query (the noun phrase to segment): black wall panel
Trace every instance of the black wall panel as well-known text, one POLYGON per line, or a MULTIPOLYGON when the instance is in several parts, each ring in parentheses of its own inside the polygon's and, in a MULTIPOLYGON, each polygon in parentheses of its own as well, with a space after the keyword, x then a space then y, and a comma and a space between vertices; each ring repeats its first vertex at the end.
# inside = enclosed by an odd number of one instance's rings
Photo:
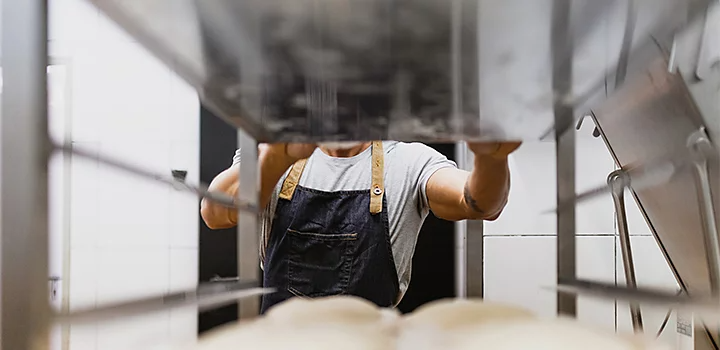
MULTIPOLYGON (((200 124, 200 180, 204 183, 210 183, 216 175, 231 165, 233 156, 237 145, 237 135, 236 130, 214 115, 205 108, 201 107, 200 124)), ((199 282, 206 282, 215 276, 228 277, 237 276, 237 267, 236 230, 232 229, 220 230, 210 230, 201 219, 199 225, 199 282)), ((200 313, 198 321, 198 330, 200 334, 214 327, 237 319, 237 305, 233 305, 219 309, 200 313)))
MULTIPOLYGON (((430 213, 425 221, 418 238, 413 263, 411 282, 405 296, 397 308, 404 313, 410 312, 421 305, 434 300, 455 296, 454 283, 454 223, 439 219, 430 213)), ((450 159, 454 159, 454 144, 428 144, 450 159)))

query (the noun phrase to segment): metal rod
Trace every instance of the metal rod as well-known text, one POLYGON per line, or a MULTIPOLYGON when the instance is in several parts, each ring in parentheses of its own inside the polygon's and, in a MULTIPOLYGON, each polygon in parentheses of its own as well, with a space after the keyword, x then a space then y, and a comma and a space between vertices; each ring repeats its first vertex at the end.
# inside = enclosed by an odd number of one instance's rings
MULTIPOLYGON (((455 296, 458 298, 467 298, 467 291, 467 241, 466 237, 467 233, 467 221, 465 220, 454 222, 455 244, 455 296)), ((467 148, 464 142, 459 142, 455 144, 455 157, 459 169, 467 169, 467 148)))
POLYGON ((466 293, 468 298, 482 298, 484 295, 484 243, 483 230, 484 228, 482 220, 468 220, 466 228, 466 281, 466 293))
POLYGON ((456 133, 460 133, 463 127, 463 103, 462 80, 463 76, 462 67, 462 30, 463 26, 468 24, 463 23, 463 0, 450 0, 451 16, 451 83, 452 109, 450 125, 456 133))
POLYGON ((0 295, 1 305, 0 348, 4 350, 43 350, 49 348, 49 319, 50 313, 48 279, 48 163, 50 151, 48 130, 47 95, 47 21, 48 5, 46 0, 3 0, 2 5, 2 50, 3 84, 0 146, 1 158, 1 209, 0 220, 2 239, 0 243, 0 295))
MULTIPOLYGON (((576 257, 575 216, 575 205, 569 205, 557 212, 557 274, 558 278, 572 279, 576 278, 576 257)), ((556 135, 556 163, 557 203, 572 201, 575 195, 575 132, 571 129, 556 135)), ((576 296, 559 293, 557 299, 557 310, 559 314, 575 316, 577 303, 576 296)))
MULTIPOLYGON (((637 284, 631 246, 630 236, 628 228, 627 221, 624 197, 624 192, 627 184, 625 173, 621 170, 617 170, 610 173, 607 179, 607 183, 612 190, 612 195, 615 207, 615 212, 617 220, 623 265, 626 281, 626 285, 631 289, 637 288, 637 284)), ((630 303, 630 311, 632 320, 633 328, 636 332, 642 332, 643 325, 640 306, 636 303, 630 303)))
MULTIPOLYGON (((653 161, 631 168, 623 168, 628 187, 632 187, 636 191, 658 186, 668 182, 678 173, 690 167, 695 167, 695 162, 694 157, 700 157, 706 159, 713 153, 707 151, 700 151, 700 153, 692 154, 689 152, 681 152, 675 156, 653 161)), ((596 187, 578 194, 570 201, 560 203, 556 208, 543 211, 543 213, 554 213, 560 210, 584 201, 587 201, 592 199, 613 192, 608 184, 605 183, 596 187)))
POLYGON ((209 191, 206 185, 194 186, 171 176, 165 176, 153 173, 135 166, 120 161, 98 156, 92 152, 80 149, 69 144, 55 144, 54 148, 67 154, 97 161, 101 164, 107 166, 150 180, 165 183, 171 185, 180 190, 195 194, 200 198, 205 198, 225 206, 250 213, 258 213, 258 209, 256 205, 242 200, 236 199, 222 193, 218 193, 209 191))
MULTIPOLYGON (((262 284, 259 265, 260 229, 258 215, 238 210, 237 241, 237 275, 241 280, 254 281, 258 287, 262 284)), ((257 207, 259 200, 259 176, 257 142, 241 130, 237 130, 238 146, 241 151, 241 163, 239 167, 239 182, 238 201, 257 207)), ((260 301, 258 297, 242 299, 238 305, 238 319, 245 319, 257 316, 260 310, 260 301)))
POLYGON ((696 173, 696 183, 698 188, 700 213, 702 221, 705 241, 705 245, 711 284, 711 289, 714 296, 720 296, 720 243, 714 210, 707 158, 703 156, 714 148, 703 128, 689 136, 688 141, 688 147, 695 156, 693 157, 696 173))
POLYGON ((455 296, 458 298, 467 298, 467 271, 466 266, 467 262, 466 247, 467 242, 466 237, 466 221, 458 221, 454 223, 455 235, 454 239, 455 241, 455 296))
POLYGON ((720 317, 720 299, 713 296, 690 296, 686 294, 680 294, 674 291, 667 291, 659 289, 649 288, 638 288, 632 289, 613 284, 589 281, 577 279, 573 280, 569 280, 559 279, 557 287, 543 287, 546 289, 587 296, 609 299, 628 301, 639 303, 673 307, 674 306, 681 310, 695 309, 708 312, 720 317))
POLYGON ((55 319, 58 323, 74 325, 88 324, 125 317, 129 317, 178 308, 197 305, 199 312, 225 306, 247 298, 258 298, 256 296, 275 292, 271 289, 257 288, 255 280, 249 281, 217 282, 203 283, 193 290, 165 294, 165 295, 149 297, 136 300, 103 306, 91 309, 81 310, 66 314, 58 314, 55 319))
POLYGON ((623 36, 623 40, 617 65, 615 80, 615 89, 619 88, 625 80, 627 72, 629 60, 634 34, 637 13, 635 4, 635 0, 627 0, 627 4, 626 21, 623 36))
MULTIPOLYGON (((557 212, 557 279, 575 279, 576 275, 575 207, 574 203, 575 193, 575 131, 573 127, 574 115, 573 107, 564 103, 560 100, 556 100, 553 106, 556 144, 556 173, 557 195, 556 200, 559 208, 561 203, 572 203, 557 212)), ((572 58, 569 63, 567 57, 572 57, 573 47, 573 33, 570 21, 571 9, 571 0, 554 0, 553 5, 553 17, 551 33, 552 53, 552 84, 554 93, 559 96, 568 96, 572 94, 572 58)), ((577 305, 576 296, 571 294, 557 293, 557 313, 575 317, 577 305)))

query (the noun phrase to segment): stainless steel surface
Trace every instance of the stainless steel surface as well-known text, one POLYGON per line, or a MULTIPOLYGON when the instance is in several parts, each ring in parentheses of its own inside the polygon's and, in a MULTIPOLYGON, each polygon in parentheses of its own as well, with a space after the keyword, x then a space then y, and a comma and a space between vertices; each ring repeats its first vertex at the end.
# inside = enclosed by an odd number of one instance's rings
POLYGON ((197 306, 199 311, 205 311, 221 307, 247 299, 256 299, 260 295, 275 292, 271 289, 258 288, 255 280, 247 282, 213 282, 201 284, 194 290, 177 292, 114 304, 107 305, 95 308, 74 311, 68 314, 59 314, 55 316, 55 321, 64 324, 76 325, 85 324, 93 324, 122 317, 129 317, 189 306, 197 306))
POLYGON ((468 274, 467 269, 467 240, 466 221, 458 221, 454 223, 455 232, 454 230, 455 254, 454 259, 455 266, 454 273, 455 297, 460 298, 468 298, 467 287, 467 278, 468 274))
POLYGON ((241 127, 258 141, 307 140, 316 141, 386 139, 425 141, 447 141, 467 139, 536 140, 555 126, 553 104, 559 100, 581 112, 613 90, 617 82, 645 66, 646 48, 669 43, 673 32, 695 17, 710 0, 568 0, 570 14, 566 24, 575 34, 572 45, 553 53, 552 44, 557 34, 551 30, 556 0, 398 0, 394 1, 270 0, 241 1, 221 0, 90 0, 167 64, 172 64, 183 77, 201 93, 203 101, 234 126, 241 127), (564 93, 554 90, 551 73, 555 65, 572 66, 573 75, 566 77, 574 88, 564 93))
POLYGON ((699 213, 701 217, 702 225, 702 233, 705 240, 705 250, 708 263, 710 286, 713 295, 720 296, 720 237, 718 237, 718 233, 712 196, 712 192, 707 158, 702 156, 714 147, 708 138, 702 127, 701 129, 691 134, 688 139, 688 147, 693 153, 693 159, 695 163, 696 177, 696 186, 698 191, 699 207, 699 213))
MULTIPOLYGON (((237 240, 237 277, 242 280, 254 281, 258 287, 262 285, 259 263, 260 241, 260 222, 257 214, 245 211, 238 211, 237 240)), ((239 129, 237 135, 238 147, 241 151, 241 161, 239 169, 239 182, 238 201, 248 203, 254 207, 258 207, 259 193, 259 171, 257 147, 256 141, 239 129)), ((260 310, 260 301, 259 297, 241 299, 238 305, 238 319, 245 319, 257 316, 260 310)))
MULTIPOLYGON (((467 281, 468 276, 467 265, 468 262, 467 257, 468 252, 467 243, 467 221, 463 220, 454 222, 455 261, 455 296, 458 298, 468 298, 467 281)), ((468 170, 468 158, 467 145, 463 142, 457 142, 455 145, 455 157, 458 168, 468 170)))
MULTIPOLYGON (((623 175, 622 179, 625 187, 635 190, 645 190, 654 188, 672 181, 676 175, 695 167, 695 161, 692 154, 687 150, 679 150, 669 157, 660 157, 654 160, 646 160, 633 164, 628 165, 623 169, 623 175)), ((565 203, 561 203, 558 207, 544 211, 546 213, 552 213, 571 205, 589 200, 612 193, 612 188, 606 183, 577 194, 572 201, 565 203)), ((712 151, 706 154, 695 154, 694 157, 713 157, 712 151)))
POLYGON ((713 67, 719 63, 720 63, 720 6, 713 6, 706 15, 702 39, 697 66, 695 70, 695 74, 698 79, 704 79, 711 75, 713 67))
POLYGON ((466 283, 466 295, 470 298, 480 298, 484 297, 484 239, 483 235, 484 229, 484 224, 482 220, 473 220, 467 221, 466 232, 466 283))
POLYGON ((702 296, 689 296, 685 294, 678 294, 674 292, 657 289, 647 288, 638 288, 632 289, 612 284, 603 283, 581 280, 560 280, 557 286, 544 288, 564 293, 587 296, 597 298, 611 299, 665 307, 670 307, 679 310, 696 313, 704 318, 716 320, 720 320, 720 299, 708 295, 702 296))
MULTIPOLYGON (((697 253, 705 249, 703 229, 711 223, 696 190, 692 168, 684 166, 687 136, 704 126, 711 140, 720 138, 720 105, 717 98, 718 74, 715 24, 703 20, 717 15, 698 16, 712 0, 452 0, 342 1, 320 0, 90 0, 177 72, 199 91, 203 100, 229 123, 246 131, 238 133, 243 162, 240 171, 241 189, 237 203, 258 208, 257 141, 323 141, 384 139, 431 141, 482 140, 536 140, 547 134, 556 138, 557 202, 557 282, 575 281, 575 136, 572 126, 575 118, 590 109, 616 161, 629 175, 638 168, 652 175, 663 174, 661 181, 649 184, 633 180, 631 190, 682 287, 690 293, 690 302, 660 298, 656 300, 718 314, 718 299, 696 299, 711 292, 707 257, 697 253), (649 167, 670 159, 670 173, 649 167)), ((47 160, 48 152, 45 72, 46 60, 46 2, 37 0, 4 1, 3 6, 3 62, 5 87, 2 122, 2 318, 2 349, 46 349, 48 312, 47 297, 47 160)), ((238 277, 259 284, 257 210, 239 210, 238 239, 238 277)), ((713 208, 719 208, 720 167, 716 148, 707 157, 705 193, 712 194, 713 208)), ((574 316, 576 309, 575 294, 559 293, 558 312, 574 316)), ((239 302, 240 318, 257 316, 259 299, 253 296, 239 302)), ((652 299, 641 291, 631 291, 630 300, 652 299)), ((478 248, 469 239, 483 240, 481 235, 466 235, 467 247, 478 248)), ((466 250, 466 266, 481 267, 468 259, 478 257, 466 250)), ((141 169, 117 167, 141 175, 141 169)), ((466 276, 477 276, 468 267, 466 276)))
MULTIPOLYGON (((576 223, 575 206, 573 200, 575 196, 575 131, 572 127, 563 133, 556 136, 556 183, 557 189, 556 200, 557 204, 573 202, 573 204, 564 206, 564 208, 557 211, 556 263, 558 280, 565 279, 576 279, 576 223)), ((559 314, 570 316, 576 316, 577 301, 575 295, 559 293, 557 297, 557 310, 559 314)), ((560 115, 570 116, 566 111, 560 111, 560 115)))
POLYGON ((67 154, 96 161, 101 164, 132 175, 141 177, 152 181, 156 181, 168 184, 179 190, 185 191, 196 195, 200 198, 206 198, 219 204, 242 211, 258 215, 259 211, 255 202, 246 202, 240 199, 236 199, 223 193, 210 192, 207 185, 201 184, 197 186, 192 185, 177 177, 172 175, 169 176, 153 173, 128 163, 117 160, 99 156, 91 150, 83 149, 71 144, 56 144, 53 148, 67 154))
MULTIPOLYGON (((484 221, 480 220, 467 220, 465 225, 466 239, 466 263, 465 267, 466 277, 466 295, 470 298, 480 298, 484 297, 484 221)), ((473 153, 468 151, 467 146, 465 149, 465 164, 463 168, 469 171, 473 169, 475 157, 473 153)))
MULTIPOLYGON (((575 280, 576 275, 576 241, 575 234, 576 230, 575 203, 575 130, 572 126, 574 121, 574 110, 572 105, 567 103, 562 99, 554 99, 553 108, 555 130, 556 168, 556 202, 560 208, 560 202, 569 204, 557 211, 556 264, 558 280, 565 279, 575 280)), ((572 2, 568 0, 558 0, 553 2, 552 11, 551 43, 552 65, 552 77, 551 82, 554 93, 560 96, 570 96, 574 90, 573 77, 574 60, 567 61, 565 52, 574 52, 575 36, 572 20, 572 2)), ((557 293, 557 309, 559 315, 575 316, 577 305, 576 296, 569 294, 557 293)))
MULTIPOLYGON (((611 188, 615 211, 621 249, 623 265, 627 287, 631 289, 637 288, 637 284, 631 246, 630 235, 628 228, 625 205, 624 193, 626 188, 626 183, 630 183, 625 178, 625 173, 621 170, 616 170, 609 174, 607 181, 610 188, 611 188)), ((630 303, 630 310, 633 327, 636 332, 642 332, 643 326, 640 305, 636 303, 630 303)))
MULTIPOLYGON (((611 97, 609 103, 595 110, 596 119, 616 161, 624 168, 631 168, 637 164, 644 164, 686 148, 687 137, 702 125, 702 117, 696 113, 680 76, 667 73, 665 60, 661 59, 631 85, 625 93, 619 93, 611 97)), ((644 188, 632 188, 652 228, 678 275, 680 284, 691 292, 709 293, 708 271, 705 257, 697 252, 704 252, 703 238, 693 174, 688 167, 674 173, 670 179, 661 184, 644 188)))
POLYGON ((39 350, 47 349, 49 345, 48 323, 50 308, 48 294, 48 167, 49 147, 47 108, 47 2, 42 0, 13 1, 5 0, 2 4, 2 73, 3 83, 0 146, 1 227, 0 254, 0 307, 1 311, 0 348, 4 350, 26 349, 39 350))
MULTIPOLYGON (((483 296, 484 264, 483 220, 464 220, 464 221, 455 222, 455 287, 456 297, 463 298, 478 298, 483 296)), ((463 142, 458 142, 455 149, 458 168, 466 170, 472 170, 474 159, 473 153, 468 151, 467 145, 463 142)))
MULTIPOLYGON (((696 175, 693 165, 694 159, 687 148, 688 137, 704 126, 711 140, 720 136, 720 107, 717 87, 720 82, 720 71, 717 66, 705 71, 702 79, 697 79, 698 54, 703 44, 705 22, 699 21, 677 34, 672 45, 673 52, 656 49, 653 63, 638 71, 617 92, 613 94, 601 105, 593 109, 595 119, 616 161, 622 168, 630 171, 669 157, 685 160, 683 166, 676 167, 664 181, 653 186, 632 186, 631 192, 634 197, 681 287, 691 295, 709 295, 712 290, 709 267, 710 262, 707 258, 704 228, 704 213, 695 179, 696 175)), ((719 206, 720 175, 717 144, 704 155, 708 165, 707 175, 714 208, 719 206)), ((717 345, 717 332, 712 330, 712 341, 717 345)))

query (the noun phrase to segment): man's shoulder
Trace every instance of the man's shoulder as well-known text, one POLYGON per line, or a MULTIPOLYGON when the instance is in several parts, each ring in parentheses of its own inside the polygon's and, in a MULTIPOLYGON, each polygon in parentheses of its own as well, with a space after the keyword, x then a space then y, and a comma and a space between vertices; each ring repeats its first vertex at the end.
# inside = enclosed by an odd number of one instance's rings
POLYGON ((442 157, 442 154, 433 148, 425 144, 418 142, 409 142, 387 141, 388 145, 385 146, 387 154, 403 158, 409 160, 420 158, 442 157))

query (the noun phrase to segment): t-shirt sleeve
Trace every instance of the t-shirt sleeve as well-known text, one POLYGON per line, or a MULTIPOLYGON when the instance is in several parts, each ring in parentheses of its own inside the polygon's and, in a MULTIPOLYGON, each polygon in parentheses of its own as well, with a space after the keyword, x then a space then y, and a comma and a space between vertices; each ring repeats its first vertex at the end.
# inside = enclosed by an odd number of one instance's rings
POLYGON ((420 213, 426 216, 430 211, 426 188, 427 183, 431 176, 437 171, 444 168, 457 168, 456 163, 450 160, 444 155, 432 148, 426 145, 417 143, 412 146, 418 149, 416 151, 419 155, 418 164, 420 164, 418 182, 418 186, 420 201, 420 213))

